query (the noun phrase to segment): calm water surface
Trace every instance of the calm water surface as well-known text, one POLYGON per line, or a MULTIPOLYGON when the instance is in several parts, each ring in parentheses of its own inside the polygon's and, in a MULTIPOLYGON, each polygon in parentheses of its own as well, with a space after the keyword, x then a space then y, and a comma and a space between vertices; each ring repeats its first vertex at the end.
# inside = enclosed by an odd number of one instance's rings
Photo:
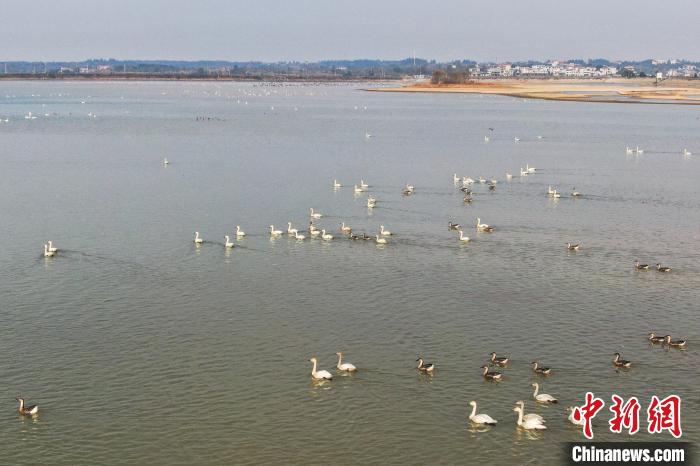
MULTIPOLYGON (((460 463, 497 460, 500 464, 559 463, 560 443, 583 438, 565 418, 564 407, 580 403, 588 389, 608 401, 611 393, 639 397, 646 409, 650 395, 682 395, 684 440, 697 441, 700 434, 699 360, 700 236, 700 166, 695 156, 682 157, 683 147, 700 155, 699 109, 681 106, 565 103, 482 96, 380 94, 343 86, 260 86, 231 83, 47 83, 0 82, 0 125, 0 296, 0 437, 3 462, 17 464, 330 463, 355 464, 460 463), (310 206, 326 215, 316 223, 337 235, 334 241, 269 239, 267 227, 307 226, 310 206), (311 382, 309 356, 318 355, 321 368, 332 369, 338 350, 360 371, 320 385, 311 382), (543 391, 559 397, 559 406, 535 406, 530 384, 537 379, 528 365, 535 358, 554 368, 554 375, 540 381, 543 391), (512 404, 520 400, 547 419, 548 430, 534 434, 517 430, 512 404), (469 206, 451 183, 454 174, 499 178, 495 193, 478 184, 469 206), (342 220, 360 232, 375 233, 381 224, 395 233, 386 246, 343 239, 338 232, 342 220), (512 357, 501 384, 484 382, 479 369, 492 350, 512 357), (644 336, 651 330, 691 340, 686 352, 649 346, 644 336), (474 429, 467 420, 471 399, 500 423, 493 428, 474 429), (42 407, 38 419, 20 419, 13 398, 20 392, 42 407), (352 184, 366 179, 379 206, 368 212, 365 195, 353 196, 352 184), (672 274, 633 271, 634 259, 673 266, 672 274), (238 224, 249 234, 232 252, 224 249, 223 240, 238 224), (433 377, 418 374, 413 363, 420 354, 439 367, 433 377), (462 246, 447 226, 449 220, 462 223, 473 242, 462 246), (616 350, 635 363, 630 371, 615 371, 610 360, 616 350), (516 174, 526 163, 540 168, 536 175, 505 181, 506 170, 516 174), (42 244, 51 238, 62 252, 54 259, 41 258, 42 244), (476 216, 497 228, 493 234, 475 232, 476 216), (556 201, 545 194, 550 183, 564 194, 556 201), (646 149, 641 156, 626 156, 625 145, 646 149), (582 242, 579 253, 567 253, 565 242, 582 242), (416 185, 416 195, 401 197, 406 182, 416 185), (198 248, 191 242, 196 229, 207 240, 198 248), (568 197, 574 186, 585 195, 580 200, 568 197), (347 186, 334 192, 334 177, 347 186)), ((608 408, 595 422, 597 441, 627 438, 607 432, 608 408)), ((634 440, 669 440, 671 436, 639 433, 634 440)))

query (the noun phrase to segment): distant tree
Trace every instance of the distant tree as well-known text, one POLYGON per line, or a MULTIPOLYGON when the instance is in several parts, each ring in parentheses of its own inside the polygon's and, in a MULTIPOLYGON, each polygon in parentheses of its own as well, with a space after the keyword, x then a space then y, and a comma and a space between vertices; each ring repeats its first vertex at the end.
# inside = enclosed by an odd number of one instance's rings
POLYGON ((444 69, 437 69, 432 73, 431 83, 436 85, 447 84, 463 84, 468 81, 470 75, 468 69, 453 67, 449 67, 446 72, 444 69))
POLYGON ((444 84, 446 80, 446 75, 445 71, 441 69, 438 69, 433 72, 431 80, 431 83, 437 85, 444 84))
POLYGON ((635 75, 634 71, 626 68, 623 68, 620 72, 620 76, 624 77, 625 78, 631 78, 635 76, 635 75))
POLYGON ((642 71, 642 72, 639 73, 639 77, 647 77, 647 74, 646 73, 642 71))

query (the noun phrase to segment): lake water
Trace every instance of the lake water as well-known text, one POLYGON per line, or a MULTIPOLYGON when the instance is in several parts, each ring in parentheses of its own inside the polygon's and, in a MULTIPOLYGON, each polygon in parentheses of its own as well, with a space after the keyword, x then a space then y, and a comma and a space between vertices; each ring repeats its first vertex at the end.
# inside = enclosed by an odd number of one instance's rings
MULTIPOLYGON (((642 431, 650 396, 681 395, 683 440, 697 441, 700 435, 700 317, 700 166, 695 156, 682 156, 684 147, 700 156, 700 109, 686 106, 571 103, 472 95, 373 94, 350 86, 267 86, 233 83, 2 82, 0 89, 0 145, 0 294, 0 433, 2 462, 17 464, 161 464, 288 463, 392 464, 493 462, 501 464, 560 463, 563 442, 584 438, 565 418, 564 407, 581 403, 587 390, 609 402, 611 393, 642 400, 642 431), (305 230, 310 206, 325 214, 316 224, 336 234, 334 241, 269 239, 269 224, 285 230, 288 221, 305 230), (318 356, 321 368, 334 371, 337 350, 360 371, 322 384, 311 382, 309 357, 318 356), (517 429, 513 403, 520 400, 547 419, 548 430, 534 434, 517 429), (452 174, 500 179, 494 192, 475 184, 472 205, 465 205, 452 180, 452 174), (512 358, 501 383, 484 382, 479 369, 492 350, 512 358), (338 231, 343 220, 358 232, 375 233, 381 224, 394 233, 386 246, 344 238, 338 231), (691 341, 686 351, 651 346, 644 337, 650 330, 691 341), (500 423, 493 428, 475 429, 468 420, 471 399, 500 423), (37 419, 19 417, 14 399, 20 392, 41 408, 37 419), (535 406, 530 383, 539 380, 543 391, 559 397, 560 405, 535 406), (367 180, 378 207, 366 209, 366 194, 353 196, 352 184, 367 180), (674 267, 670 274, 634 271, 636 260, 674 267), (473 241, 462 246, 447 225, 448 221, 460 222, 473 241), (248 234, 231 252, 222 246, 238 225, 248 234), (438 366, 433 377, 416 372, 418 354, 438 366), (615 370, 610 361, 616 351, 635 363, 631 370, 615 370), (554 369, 550 377, 536 377, 528 364, 536 359, 554 369), (60 251, 56 258, 42 258, 43 243, 51 238, 60 251), (477 216, 497 229, 491 234, 475 231, 477 216), (517 177, 526 163, 539 169, 533 176, 517 177), (559 200, 545 195, 550 183, 564 193, 559 200), (416 186, 413 197, 400 195, 406 182, 416 186), (625 146, 644 148, 644 155, 626 155, 625 146), (568 241, 582 243, 578 253, 567 252, 568 241), (192 240, 196 230, 206 241, 197 248, 192 240), (574 186, 585 195, 578 200, 568 196, 574 186), (346 186, 334 192, 334 177, 346 186)), ((595 420, 596 440, 625 440, 631 437, 607 431, 608 405, 595 420)), ((642 433, 633 440, 672 440, 671 435, 642 433)))

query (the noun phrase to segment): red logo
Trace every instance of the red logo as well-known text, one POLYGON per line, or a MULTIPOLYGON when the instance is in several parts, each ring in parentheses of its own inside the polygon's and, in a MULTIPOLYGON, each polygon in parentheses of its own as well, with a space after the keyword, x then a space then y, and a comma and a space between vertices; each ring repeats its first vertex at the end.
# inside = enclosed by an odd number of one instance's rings
POLYGON ((679 396, 675 395, 671 395, 661 400, 654 394, 647 410, 648 420, 648 433, 661 433, 663 430, 667 430, 676 438, 680 438, 682 434, 680 422, 680 410, 681 400, 679 396))
POLYGON ((620 433, 623 427, 627 429, 630 435, 633 435, 639 431, 639 415, 640 405, 638 400, 636 397, 632 397, 623 405, 623 399, 617 395, 613 394, 612 397, 613 405, 611 405, 609 409, 615 415, 609 422, 610 430, 615 433, 620 433))
POLYGON ((580 421, 583 419, 584 423, 583 428, 584 435, 589 439, 593 439, 592 424, 592 420, 605 404, 603 400, 594 396, 592 392, 587 392, 585 397, 586 403, 580 407, 575 407, 572 415, 575 421, 580 421))

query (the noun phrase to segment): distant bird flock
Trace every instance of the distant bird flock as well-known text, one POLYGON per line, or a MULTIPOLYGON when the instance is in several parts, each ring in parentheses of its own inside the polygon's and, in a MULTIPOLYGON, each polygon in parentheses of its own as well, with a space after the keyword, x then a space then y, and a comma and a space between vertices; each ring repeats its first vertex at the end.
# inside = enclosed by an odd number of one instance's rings
MULTIPOLYGON (((395 234, 380 224, 376 234, 354 233, 352 228, 343 221, 340 225, 339 231, 341 235, 351 240, 361 240, 372 241, 381 246, 389 244, 388 238, 395 234)), ((525 402, 521 399, 514 404, 513 411, 517 413, 516 425, 527 430, 546 430, 546 421, 542 416, 532 413, 525 413, 525 402)), ((491 369, 494 367, 507 368, 511 358, 491 352, 487 362, 480 367, 482 376, 485 380, 497 383, 504 380, 504 373, 491 369)), ((480 176, 477 181, 467 176, 459 176, 455 173, 452 178, 453 183, 464 195, 464 203, 471 203, 472 185, 476 183, 488 185, 490 191, 495 191, 498 181, 495 177, 488 180, 480 176)), ((308 238, 319 238, 324 241, 331 241, 337 238, 329 230, 317 228, 314 222, 325 217, 322 213, 310 206, 309 211, 308 238)), ((673 340, 671 335, 658 336, 654 333, 649 333, 647 338, 651 344, 659 344, 684 350, 687 344, 686 340, 673 340)), ((471 412, 467 418, 476 425, 496 425, 498 421, 484 413, 477 413, 477 401, 470 401, 471 412)), ((333 380, 333 374, 326 370, 319 370, 319 360, 315 357, 311 357, 311 379, 321 383, 333 380)), ((558 403, 558 399, 548 393, 541 393, 539 382, 531 383, 533 390, 532 397, 536 403, 547 404, 558 403)), ((416 370, 431 377, 436 373, 436 364, 425 361, 421 356, 416 359, 416 370)), ((243 240, 247 235, 238 224, 233 235, 224 235, 224 249, 233 249, 236 245, 231 239, 243 240)), ((337 351, 336 371, 353 374, 359 370, 355 365, 343 361, 344 354, 337 351)), ((26 405, 24 397, 18 396, 20 415, 35 416, 39 411, 36 405, 26 405)), ((535 375, 546 377, 552 375, 552 368, 540 365, 539 361, 531 361, 532 371, 535 375)), ((468 243, 471 239, 464 234, 461 224, 450 221, 447 226, 449 230, 457 231, 459 243, 468 243)), ((631 361, 623 359, 620 353, 615 353, 611 364, 618 369, 629 369, 634 365, 631 361)), ((288 236, 299 241, 305 241, 307 236, 294 227, 292 222, 288 222, 286 232, 288 236)), ((44 245, 43 257, 55 258, 59 251, 49 239, 44 245)), ((494 226, 484 223, 477 217, 474 225, 478 232, 492 233, 496 230, 494 226)), ((368 192, 370 185, 362 178, 358 184, 353 185, 353 193, 358 194, 368 192)), ((527 164, 520 168, 520 176, 525 177, 536 173, 537 169, 527 164)), ((282 236, 285 232, 270 224, 269 229, 269 236, 273 238, 282 236)), ((412 196, 417 190, 408 182, 401 191, 404 196, 412 196)), ((555 187, 549 186, 546 194, 554 199, 562 197, 555 187)), ((200 235, 200 231, 195 231, 193 242, 198 248, 204 244, 204 240, 200 235)), ((576 252, 582 248, 579 243, 566 242, 567 251, 576 252)), ((633 267, 638 271, 645 271, 649 269, 649 265, 636 260, 633 267)), ((370 194, 367 201, 367 209, 374 209, 379 201, 370 194)), ((569 421, 573 424, 581 426, 582 422, 573 418, 573 407, 568 407, 569 421)), ((642 154, 644 151, 638 147, 634 148, 626 147, 626 154, 642 154)), ((661 273, 671 272, 671 268, 657 263, 655 269, 661 273)), ((335 178, 331 186, 336 191, 345 186, 335 178)), ((571 193, 571 198, 579 198, 584 195, 574 187, 571 193)), ((510 181, 514 176, 508 171, 505 178, 510 181)), ((367 139, 374 137, 367 130, 364 135, 367 139)), ((163 158, 163 165, 170 165, 169 159, 163 158)), ((24 118, 31 119, 37 118, 30 113, 24 118)), ((484 141, 489 143, 490 137, 485 135, 484 141)), ((684 148, 683 155, 691 154, 684 148)), ((515 137, 513 141, 518 142, 519 138, 515 137)))

